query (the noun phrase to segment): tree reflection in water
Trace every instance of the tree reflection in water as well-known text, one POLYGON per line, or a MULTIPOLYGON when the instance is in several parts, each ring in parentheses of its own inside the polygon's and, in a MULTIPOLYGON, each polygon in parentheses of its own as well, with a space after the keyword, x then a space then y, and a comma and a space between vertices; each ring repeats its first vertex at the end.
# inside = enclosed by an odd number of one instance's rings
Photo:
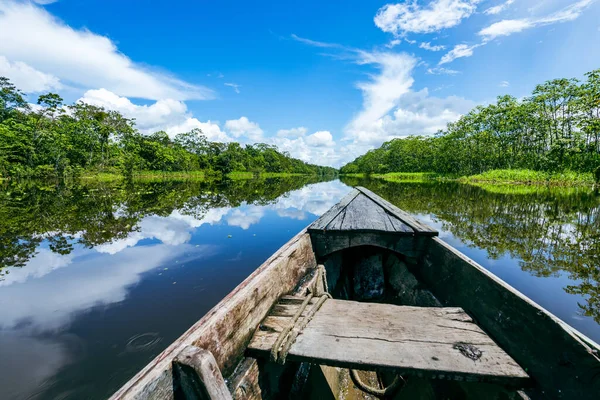
POLYGON ((5 267, 23 267, 34 255, 41 242, 47 239, 51 251, 62 255, 69 254, 77 243, 90 248, 126 238, 131 233, 139 229, 138 223, 145 217, 150 215, 167 216, 176 211, 200 220, 209 210, 220 207, 236 207, 242 204, 267 205, 289 192, 322 180, 316 177, 296 177, 290 178, 239 180, 229 180, 221 182, 212 182, 185 180, 136 181, 128 184, 124 182, 88 182, 67 184, 63 183, 52 184, 36 182, 14 183, 5 183, 4 187, 0 187, 0 279, 9 270, 5 267))
POLYGON ((342 178, 343 182, 349 185, 362 185, 374 191, 406 211, 421 214, 431 214, 433 218, 442 223, 443 228, 468 245, 486 250, 491 259, 497 259, 507 254, 520 260, 520 268, 538 277, 555 276, 565 271, 575 283, 564 287, 566 292, 583 296, 587 299, 586 304, 578 304, 584 313, 600 324, 600 195, 589 188, 556 188, 521 186, 477 186, 455 183, 436 182, 422 183, 392 183, 379 180, 363 180, 342 178))

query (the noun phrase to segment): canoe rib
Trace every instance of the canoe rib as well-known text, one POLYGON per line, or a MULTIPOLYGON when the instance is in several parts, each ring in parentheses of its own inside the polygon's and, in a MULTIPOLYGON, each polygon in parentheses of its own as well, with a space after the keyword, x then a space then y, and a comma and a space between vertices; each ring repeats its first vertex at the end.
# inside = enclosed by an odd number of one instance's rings
POLYGON ((289 293, 317 265, 309 236, 304 229, 273 255, 202 318, 115 393, 110 399, 172 399, 172 361, 187 345, 193 345, 211 352, 224 376, 228 375, 242 358, 245 349, 259 323, 266 315, 276 300, 284 294, 289 293))

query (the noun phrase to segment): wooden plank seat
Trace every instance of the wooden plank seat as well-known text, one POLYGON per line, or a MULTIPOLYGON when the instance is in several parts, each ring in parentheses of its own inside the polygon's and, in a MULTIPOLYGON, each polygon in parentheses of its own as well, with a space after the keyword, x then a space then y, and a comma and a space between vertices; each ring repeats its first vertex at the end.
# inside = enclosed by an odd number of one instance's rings
MULTIPOLYGON (((328 299, 311 319, 290 348, 287 360, 362 370, 390 370, 406 376, 417 376, 426 378, 497 383, 505 386, 520 388, 525 387, 529 378, 525 371, 487 335, 472 320, 461 308, 451 307, 438 308, 402 306, 328 299)), ((247 350, 248 356, 268 358, 271 350, 281 331, 285 329, 303 301, 303 297, 283 296, 263 321, 254 335, 247 350)), ((310 311, 311 305, 317 302, 318 298, 313 298, 301 315, 300 319, 310 311)))

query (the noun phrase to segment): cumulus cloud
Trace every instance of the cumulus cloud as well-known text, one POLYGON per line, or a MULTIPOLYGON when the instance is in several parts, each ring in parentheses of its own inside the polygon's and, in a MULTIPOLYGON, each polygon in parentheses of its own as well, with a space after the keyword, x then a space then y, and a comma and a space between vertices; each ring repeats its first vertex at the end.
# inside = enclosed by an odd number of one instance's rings
POLYGON ((506 9, 512 4, 516 1, 514 0, 507 0, 505 2, 495 6, 489 8, 484 11, 485 14, 492 15, 498 14, 506 9))
POLYGON ((391 33, 397 36, 401 36, 410 33, 429 33, 456 26, 464 19, 472 15, 479 0, 433 0, 428 5, 423 7, 416 2, 417 1, 393 4, 387 4, 379 9, 374 19, 375 25, 385 32, 391 33))
POLYGON ((446 47, 443 45, 431 45, 430 42, 422 42, 419 47, 430 51, 440 51, 445 49, 446 47))
POLYGON ((247 117, 243 116, 236 120, 228 120, 225 124, 225 128, 237 139, 253 142, 258 142, 263 140, 263 131, 257 123, 250 121, 247 117))
MULTIPOLYGON (((195 99, 204 99, 213 97, 212 91, 204 87, 191 84, 137 64, 120 52, 114 42, 107 38, 84 29, 78 30, 72 28, 50 14, 43 8, 29 2, 19 2, 12 0, 0 0, 0 52, 14 67, 15 63, 23 69, 25 64, 33 70, 42 71, 51 86, 60 80, 65 85, 87 89, 104 88, 121 96, 134 97, 156 100, 170 98, 178 100, 195 99)), ((39 83, 34 89, 40 88, 39 83)))
POLYGON ((186 119, 183 123, 176 125, 167 127, 165 130, 167 134, 172 137, 180 133, 184 133, 189 132, 194 129, 200 129, 209 141, 222 142, 231 142, 232 138, 227 135, 220 127, 219 124, 210 120, 204 122, 192 117, 186 119))
POLYGON ((504 20, 495 23, 481 30, 478 34, 483 37, 485 41, 489 41, 501 36, 508 36, 514 33, 517 33, 530 28, 564 22, 572 21, 578 18, 586 8, 596 1, 594 0, 581 0, 546 16, 535 18, 531 18, 504 20))
POLYGON ((306 137, 306 142, 309 146, 316 147, 331 147, 335 145, 332 135, 329 131, 319 131, 306 137))
POLYGON ((162 99, 150 105, 137 105, 132 102, 127 97, 123 97, 105 89, 88 90, 79 101, 117 111, 129 118, 135 118, 138 128, 143 131, 154 131, 167 126, 182 122, 186 119, 187 107, 184 102, 170 99, 162 99))
POLYGON ((33 93, 60 89, 62 86, 59 79, 56 76, 42 72, 34 68, 23 62, 11 62, 4 56, 0 55, 0 76, 4 76, 10 79, 12 83, 25 93, 33 93))
POLYGON ((229 226, 234 226, 239 227, 244 230, 248 230, 251 225, 258 223, 264 215, 265 211, 263 207, 257 206, 244 206, 234 210, 225 218, 229 226))
POLYGON ((332 137, 330 142, 326 134, 320 134, 315 136, 316 133, 305 137, 302 136, 294 138, 286 137, 274 137, 269 140, 270 143, 276 145, 280 151, 288 152, 291 156, 306 162, 324 165, 339 165, 341 158, 341 154, 340 149, 334 147, 335 143, 332 137))
POLYGON ((212 141, 227 142, 232 140, 226 133, 221 130, 219 124, 210 121, 202 122, 192 116, 184 102, 171 99, 161 99, 149 105, 137 105, 126 97, 120 96, 106 89, 96 89, 87 91, 79 101, 117 111, 126 117, 135 119, 137 128, 143 133, 147 134, 162 130, 173 137, 179 133, 184 133, 196 128, 201 129, 205 136, 212 141))

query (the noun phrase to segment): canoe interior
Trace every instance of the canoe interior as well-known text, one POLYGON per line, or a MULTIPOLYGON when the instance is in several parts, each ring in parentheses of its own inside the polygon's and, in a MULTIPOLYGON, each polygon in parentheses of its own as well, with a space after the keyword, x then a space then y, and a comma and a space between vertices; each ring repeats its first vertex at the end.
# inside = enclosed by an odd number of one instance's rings
MULTIPOLYGON (((347 369, 292 362, 281 365, 248 356, 245 351, 261 322, 283 295, 304 295, 317 281, 317 264, 324 264, 329 292, 337 299, 422 307, 461 307, 483 331, 524 369, 532 379, 529 386, 517 391, 496 384, 445 380, 408 376, 405 386, 395 398, 442 399, 515 399, 528 398, 571 399, 596 399, 600 389, 599 347, 471 260, 435 236, 437 232, 412 218, 369 191, 355 190, 306 230, 294 237, 206 315, 113 395, 112 399, 179 399, 173 388, 181 385, 172 367, 173 360, 189 345, 210 351, 234 399, 266 399, 289 398, 340 399, 374 398, 358 390, 351 381, 347 369), (344 208, 357 198, 362 207, 368 198, 386 211, 374 213, 372 219, 352 225, 353 230, 344 230, 348 223, 343 216, 344 208), (395 222, 386 225, 393 216, 406 223, 414 232, 409 234, 395 222), (381 218, 387 230, 378 232, 373 229, 373 218, 381 218)), ((388 372, 361 372, 363 382, 373 385, 390 383, 394 376, 388 372)))

